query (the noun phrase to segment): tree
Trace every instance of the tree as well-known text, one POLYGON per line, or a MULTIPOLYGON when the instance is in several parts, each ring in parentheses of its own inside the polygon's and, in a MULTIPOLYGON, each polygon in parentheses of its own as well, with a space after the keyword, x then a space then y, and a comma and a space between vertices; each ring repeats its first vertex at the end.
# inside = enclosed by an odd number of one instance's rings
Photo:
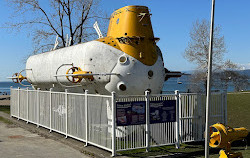
MULTIPOLYGON (((207 20, 203 20, 201 21, 197 20, 193 25, 193 27, 190 32, 190 40, 186 49, 185 50, 185 57, 188 61, 196 63, 199 69, 204 70, 206 70, 208 66, 208 56, 209 50, 210 26, 209 22, 207 20)), ((224 37, 225 36, 220 35, 220 26, 219 28, 218 26, 214 28, 213 49, 213 70, 220 69, 223 64, 223 56, 227 51, 225 46, 224 37)))
POLYGON ((33 54, 36 54, 41 52, 48 51, 53 48, 56 37, 58 37, 58 47, 64 47, 73 45, 93 39, 93 35, 96 35, 92 26, 96 19, 102 19, 107 20, 107 18, 102 18, 105 16, 96 16, 97 12, 102 15, 98 8, 98 1, 94 0, 49 0, 45 1, 39 0, 7 0, 10 5, 14 8, 14 16, 12 16, 12 22, 6 23, 7 27, 12 29, 17 30, 28 28, 29 35, 31 35, 35 45, 33 54))
MULTIPOLYGON (((186 49, 185 50, 184 56, 187 60, 196 64, 197 68, 195 72, 191 78, 191 82, 195 83, 197 84, 192 84, 191 91, 201 92, 206 90, 207 78, 207 73, 209 48, 210 28, 210 23, 206 20, 201 21, 197 20, 194 24, 190 32, 190 40, 186 49), (200 83, 205 87, 201 87, 199 83, 200 83)), ((223 57, 227 50, 225 46, 224 36, 220 34, 221 30, 219 26, 214 27, 213 48, 213 81, 212 85, 216 87, 222 87, 227 88, 228 82, 233 81, 235 87, 240 87, 245 86, 241 84, 242 80, 246 81, 246 77, 242 75, 235 71, 238 67, 238 66, 229 60, 224 61, 223 57)))
POLYGON ((236 91, 240 91, 246 89, 249 85, 248 80, 248 76, 244 74, 240 71, 239 72, 240 67, 233 63, 229 60, 228 60, 224 63, 224 67, 222 71, 216 72, 214 73, 213 77, 215 81, 214 85, 219 88, 222 89, 228 89, 229 84, 233 84, 234 86, 234 90, 236 91))

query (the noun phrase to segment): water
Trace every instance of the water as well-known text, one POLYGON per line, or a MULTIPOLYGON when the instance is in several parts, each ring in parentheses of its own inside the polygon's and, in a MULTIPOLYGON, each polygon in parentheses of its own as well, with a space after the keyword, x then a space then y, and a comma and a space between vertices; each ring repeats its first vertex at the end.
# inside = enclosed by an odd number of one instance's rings
MULTIPOLYGON (((196 85, 194 86, 198 86, 193 83, 187 82, 168 81, 164 83, 163 89, 163 93, 168 93, 166 94, 171 93, 169 94, 174 93, 175 90, 177 90, 181 93, 186 93, 191 92, 190 87, 196 85)), ((233 92, 234 90, 234 86, 232 85, 230 86, 229 86, 227 91, 229 92, 233 92)), ((213 88, 212 86, 212 91, 220 91, 223 89, 213 88)), ((204 86, 202 85, 198 85, 202 87, 204 86)), ((205 90, 204 87, 203 90, 205 90)))
MULTIPOLYGON (((175 90, 179 90, 181 92, 187 92, 188 86, 189 84, 186 82, 181 83, 183 84, 179 84, 175 81, 168 81, 164 83, 163 91, 167 93, 174 93, 175 90)), ((14 88, 19 88, 17 87, 24 88, 28 88, 17 83, 11 82, 0 82, 0 95, 2 94, 1 92, 7 92, 5 93, 10 94, 10 87, 12 86, 14 88)), ((27 82, 23 82, 24 85, 30 84, 27 82)))
MULTIPOLYGON (((11 81, 8 81, 4 82, 0 82, 0 95, 7 93, 9 96, 10 92, 10 87, 12 86, 14 88, 19 88, 17 87, 24 88, 28 88, 24 86, 23 86, 18 83, 10 82, 11 81)), ((22 84, 27 85, 31 85, 27 82, 23 82, 22 84)))
MULTIPOLYGON (((202 87, 203 91, 205 91, 204 85, 196 83, 192 83, 186 79, 182 80, 174 78, 172 78, 170 79, 164 83, 163 90, 164 93, 174 93, 175 90, 179 90, 180 93, 183 93, 190 92, 190 90, 189 88, 193 86, 193 87, 195 86, 202 87)), ((234 92, 235 90, 234 84, 233 83, 229 83, 227 88, 227 92, 234 92)), ((225 89, 213 87, 210 89, 213 91, 222 91, 225 89)), ((248 91, 250 90, 250 86, 249 86, 243 91, 248 91)))
MULTIPOLYGON (((191 83, 186 80, 180 80, 172 78, 170 79, 164 83, 163 90, 164 93, 174 93, 175 90, 180 90, 178 91, 182 93, 189 92, 189 87, 192 86, 192 83, 191 83)), ((7 92, 5 93, 10 94, 10 87, 16 88, 20 87, 21 88, 28 88, 17 83, 11 82, 0 82, 0 95, 4 93, 2 92, 7 92)), ((227 91, 229 92, 233 92, 234 90, 234 86, 231 84, 229 84, 227 91)), ((26 82, 23 82, 24 85, 28 85, 30 83, 26 82)), ((249 86, 247 90, 250 90, 250 88, 249 86)), ((213 90, 216 90, 214 87, 213 90)))
POLYGON ((165 81, 163 88, 163 92, 166 93, 174 93, 175 90, 180 90, 178 91, 183 93, 188 91, 188 88, 190 84, 187 82, 179 82, 171 80, 166 82, 165 81))

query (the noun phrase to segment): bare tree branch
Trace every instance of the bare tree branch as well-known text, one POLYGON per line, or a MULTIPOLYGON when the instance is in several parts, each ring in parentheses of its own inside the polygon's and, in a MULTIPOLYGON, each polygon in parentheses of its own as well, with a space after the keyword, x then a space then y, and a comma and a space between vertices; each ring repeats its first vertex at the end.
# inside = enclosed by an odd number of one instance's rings
MULTIPOLYGON (((86 10, 84 8, 84 4, 83 6, 81 20, 81 22, 78 26, 77 25, 73 34, 73 36, 80 27, 80 32, 79 37, 82 37, 83 33, 83 25, 87 18, 89 14, 89 12, 93 2, 93 0, 91 0, 89 4, 89 5, 86 10), (85 10, 86 11, 87 11, 86 15, 84 17, 85 10)), ((79 39, 78 43, 81 43, 82 38, 79 38, 79 39)))
MULTIPOLYGON (((205 91, 206 87, 207 70, 208 64, 209 42, 210 25, 208 21, 204 20, 200 21, 198 20, 194 23, 190 33, 190 40, 186 49, 185 50, 184 57, 189 61, 197 64, 197 69, 195 73, 191 76, 191 82, 195 83, 197 84, 192 84, 193 88, 197 91, 205 91), (196 83, 201 83, 203 86, 203 88, 198 84, 196 83)), ((214 81, 213 85, 218 87, 219 83, 226 86, 229 80, 227 78, 231 75, 234 79, 234 85, 239 87, 237 81, 241 81, 245 78, 240 75, 240 74, 235 72, 238 66, 229 60, 223 62, 223 56, 227 51, 224 40, 224 36, 220 34, 221 28, 217 26, 214 30, 213 49, 213 73, 215 74, 213 77, 214 81), (239 78, 239 80, 236 79, 239 78)))
POLYGON ((63 38, 60 39, 62 39, 62 43, 64 47, 66 46, 65 43, 66 43, 64 39, 64 32, 63 21, 63 17, 64 17, 62 12, 61 14, 61 7, 59 1, 58 3, 58 14, 60 21, 61 35, 63 38))
POLYGON ((98 0, 47 0, 51 3, 47 3, 41 0, 6 0, 10 6, 14 8, 11 23, 5 23, 5 26, 1 26, 0 28, 12 29, 12 31, 25 31, 33 37, 34 47, 34 52, 36 53, 50 50, 49 46, 54 45, 55 41, 56 35, 58 35, 59 48, 68 46, 66 44, 68 39, 66 39, 68 35, 71 39, 70 45, 76 44, 90 40, 96 39, 95 32, 92 26, 96 19, 101 19, 100 23, 106 23, 103 27, 107 26, 107 18, 101 14, 102 10, 97 7, 99 7, 98 0))

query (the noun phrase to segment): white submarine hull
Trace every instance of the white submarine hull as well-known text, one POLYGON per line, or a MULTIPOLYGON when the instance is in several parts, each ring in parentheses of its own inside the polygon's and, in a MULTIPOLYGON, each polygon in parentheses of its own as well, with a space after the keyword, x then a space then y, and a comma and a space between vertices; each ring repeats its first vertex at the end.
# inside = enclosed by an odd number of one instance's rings
POLYGON ((70 92, 82 93, 87 89, 89 93, 108 94, 114 91, 118 94, 123 95, 144 94, 145 90, 150 90, 154 94, 161 93, 165 76, 163 61, 161 56, 158 51, 158 58, 155 64, 151 66, 147 66, 131 56, 107 44, 97 41, 91 41, 89 42, 63 48, 29 57, 26 64, 26 72, 27 78, 32 84, 34 88, 39 88, 42 90, 48 90, 51 88, 56 91, 65 91, 66 88, 70 92), (89 71, 94 74, 101 73, 113 73, 117 75, 93 75, 94 79, 93 81, 84 78, 79 84, 72 83, 67 80, 66 76, 54 77, 57 75, 64 75, 72 65, 68 64, 73 64, 74 66, 79 67, 84 71, 89 71), (120 88, 121 84, 126 86, 125 90, 120 88), (62 83, 68 86, 63 86, 58 82, 62 83), (153 72, 153 74, 149 75, 149 71, 153 72), (67 64, 69 65, 62 66, 62 64, 67 64), (69 86, 75 86, 73 87, 67 87, 69 86))

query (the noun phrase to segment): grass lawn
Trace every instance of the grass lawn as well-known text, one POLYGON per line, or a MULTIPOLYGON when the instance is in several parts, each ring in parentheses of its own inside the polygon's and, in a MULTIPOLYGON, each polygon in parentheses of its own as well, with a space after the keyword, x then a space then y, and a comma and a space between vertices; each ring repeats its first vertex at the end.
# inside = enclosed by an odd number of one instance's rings
MULTIPOLYGON (((180 149, 175 149, 175 147, 174 145, 168 146, 166 146, 151 148, 149 153, 145 152, 145 149, 140 149, 136 150, 126 151, 119 152, 121 155, 131 157, 153 157, 158 155, 167 156, 187 158, 187 157, 192 158, 204 158, 204 154, 205 154, 203 142, 200 142, 196 143, 190 143, 182 144, 180 149)), ((243 157, 250 157, 250 149, 245 150, 245 146, 239 146, 237 147, 232 147, 232 150, 236 152, 241 152, 243 155, 243 157)), ((210 149, 210 158, 218 158, 220 149, 210 149)))
POLYGON ((0 116, 0 122, 2 122, 8 124, 14 124, 12 122, 0 116))
MULTIPOLYGON (((5 113, 10 114, 10 106, 0 106, 0 111, 5 112, 5 113)), ((12 124, 12 122, 0 116, 0 121, 5 123, 8 124, 12 124)))
POLYGON ((250 130, 250 93, 230 93, 227 95, 228 121, 228 125, 234 128, 235 127, 244 127, 248 129, 249 132, 250 130))
POLYGON ((4 112, 8 114, 10 114, 10 106, 0 106, 0 111, 4 112))

